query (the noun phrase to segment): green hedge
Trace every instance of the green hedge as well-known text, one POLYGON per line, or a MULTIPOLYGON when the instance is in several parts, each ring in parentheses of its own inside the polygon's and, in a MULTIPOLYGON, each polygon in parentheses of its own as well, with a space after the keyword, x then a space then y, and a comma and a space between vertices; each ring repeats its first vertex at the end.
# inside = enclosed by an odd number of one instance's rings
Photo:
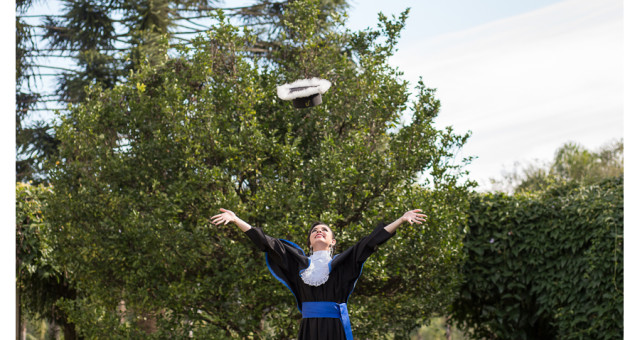
POLYGON ((453 309, 454 319, 472 331, 472 338, 505 339, 621 339, 623 334, 623 176, 585 187, 574 184, 564 184, 537 193, 512 196, 501 194, 478 194, 471 198, 468 233, 465 237, 465 251, 468 257, 463 269, 465 280, 453 309))

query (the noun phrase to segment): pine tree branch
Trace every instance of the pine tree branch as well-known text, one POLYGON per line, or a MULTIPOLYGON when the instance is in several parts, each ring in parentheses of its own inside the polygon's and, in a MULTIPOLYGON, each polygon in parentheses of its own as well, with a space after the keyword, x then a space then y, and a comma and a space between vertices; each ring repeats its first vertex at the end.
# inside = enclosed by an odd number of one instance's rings
POLYGON ((76 56, 72 55, 66 55, 48 54, 27 54, 31 57, 35 57, 36 58, 41 57, 46 58, 50 57, 63 58, 76 58, 76 56))
MULTIPOLYGON (((42 48, 44 49, 39 49, 39 51, 85 51, 85 49, 69 48, 42 48)), ((101 48, 98 50, 103 51, 127 51, 131 49, 129 48, 101 48)))
MULTIPOLYGON (((174 38, 175 39, 188 42, 189 43, 191 43, 191 39, 183 38, 176 36, 172 38, 174 38)), ((168 46, 173 47, 183 45, 185 44, 181 44, 177 43, 178 44, 171 44, 168 46)))
POLYGON ((34 25, 26 23, 24 23, 24 26, 28 27, 37 28, 54 29, 59 30, 63 30, 68 29, 68 27, 64 27, 47 25, 34 25))
POLYGON ((40 65, 34 64, 32 65, 28 65, 31 67, 45 68, 54 69, 58 69, 60 70, 72 72, 79 73, 79 72, 80 71, 71 69, 60 67, 44 65, 40 65))
MULTIPOLYGON (((191 30, 199 30, 199 28, 191 27, 186 25, 178 24, 174 24, 175 26, 185 28, 191 30)), ((203 25, 199 25, 206 29, 210 29, 210 27, 207 27, 203 25)))
POLYGON ((190 19, 183 19, 181 20, 185 20, 194 25, 202 27, 202 28, 211 29, 211 26, 209 26, 201 24, 195 22, 190 19))
POLYGON ((65 17, 65 15, 60 15, 42 14, 36 14, 34 15, 16 15, 16 18, 26 18, 43 17, 65 17))
POLYGON ((177 15, 176 16, 174 19, 175 20, 188 20, 197 19, 208 18, 212 18, 212 16, 210 15, 195 16, 191 17, 184 17, 177 15))
POLYGON ((208 32, 211 30, 194 30, 196 31, 184 32, 176 32, 172 33, 172 35, 185 34, 194 34, 208 32))
POLYGON ((224 11, 235 11, 243 9, 250 8, 257 6, 258 5, 247 5, 249 6, 237 7, 226 7, 228 8, 220 7, 216 8, 212 7, 200 7, 192 9, 188 8, 182 8, 178 9, 178 11, 183 12, 198 12, 223 10, 224 11))
POLYGON ((33 100, 28 100, 20 101, 20 103, 44 103, 49 102, 72 103, 72 101, 68 100, 50 99, 37 99, 33 100))
POLYGON ((67 108, 33 108, 29 109, 25 108, 26 109, 15 110, 21 112, 38 111, 46 111, 63 110, 67 110, 67 108))

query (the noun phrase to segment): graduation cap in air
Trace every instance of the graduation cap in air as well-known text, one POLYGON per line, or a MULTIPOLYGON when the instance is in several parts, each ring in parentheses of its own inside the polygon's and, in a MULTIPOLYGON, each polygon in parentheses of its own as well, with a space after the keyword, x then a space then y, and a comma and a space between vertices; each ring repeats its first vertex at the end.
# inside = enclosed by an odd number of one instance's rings
POLYGON ((283 100, 292 100, 294 108, 306 108, 316 106, 322 104, 322 94, 326 92, 330 87, 332 83, 327 80, 314 77, 310 79, 300 79, 288 84, 281 85, 277 87, 277 93, 279 98, 283 100))

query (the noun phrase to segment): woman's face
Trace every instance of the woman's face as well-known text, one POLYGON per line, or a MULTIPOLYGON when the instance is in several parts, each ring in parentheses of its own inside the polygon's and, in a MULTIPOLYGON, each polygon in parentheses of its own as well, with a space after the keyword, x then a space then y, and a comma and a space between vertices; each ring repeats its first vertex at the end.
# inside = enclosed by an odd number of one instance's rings
POLYGON ((309 242, 313 251, 329 250, 330 246, 335 245, 336 241, 333 236, 332 232, 327 225, 320 224, 313 227, 309 236, 309 242))

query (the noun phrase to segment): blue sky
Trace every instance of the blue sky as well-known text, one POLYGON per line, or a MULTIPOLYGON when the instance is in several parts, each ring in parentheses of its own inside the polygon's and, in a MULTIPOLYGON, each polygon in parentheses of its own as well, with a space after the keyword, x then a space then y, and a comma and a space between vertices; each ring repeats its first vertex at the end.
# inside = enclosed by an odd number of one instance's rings
POLYGON ((479 190, 492 189, 489 178, 500 178, 502 172, 512 170, 515 163, 525 164, 535 161, 550 161, 556 149, 566 142, 574 141, 592 150, 623 136, 623 0, 507 1, 405 1, 353 1, 348 26, 354 30, 376 26, 377 11, 388 15, 397 15, 407 7, 411 7, 410 16, 391 63, 405 73, 405 78, 415 84, 421 75, 426 85, 437 89, 436 96, 441 100, 442 110, 435 124, 440 127, 451 126, 459 133, 471 131, 472 136, 460 156, 477 156, 469 167, 471 178, 479 182, 479 190))
POLYGON ((561 0, 521 0, 517 1, 491 0, 478 1, 474 0, 439 1, 429 0, 425 1, 399 0, 390 1, 376 0, 371 1, 361 0, 350 0, 350 18, 347 26, 353 29, 361 29, 375 26, 377 19, 377 13, 381 12, 388 16, 398 14, 407 8, 411 8, 410 14, 401 44, 408 44, 425 37, 430 37, 474 27, 489 22, 529 11, 555 3, 561 0))

